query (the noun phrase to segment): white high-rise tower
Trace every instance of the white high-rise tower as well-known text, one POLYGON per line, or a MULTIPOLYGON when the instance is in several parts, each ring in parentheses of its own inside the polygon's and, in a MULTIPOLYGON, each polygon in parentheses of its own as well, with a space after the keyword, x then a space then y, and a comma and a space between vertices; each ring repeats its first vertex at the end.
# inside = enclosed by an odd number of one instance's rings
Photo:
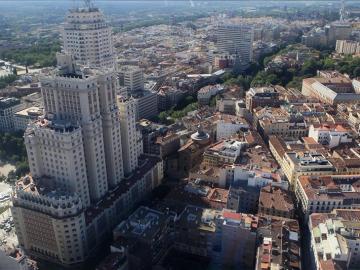
POLYGON ((114 49, 112 43, 112 30, 107 24, 103 15, 98 8, 92 7, 90 1, 86 1, 86 7, 82 8, 72 9, 66 18, 65 26, 62 33, 65 52, 73 55, 76 59, 78 63, 92 67, 106 67, 111 68, 115 67, 115 58, 114 49))
POLYGON ((143 153, 143 147, 141 135, 136 128, 136 118, 137 102, 133 97, 127 98, 118 96, 118 104, 120 112, 120 119, 122 128, 121 131, 121 135, 123 143, 122 148, 123 153, 124 169, 125 174, 129 174, 135 170, 138 165, 138 160, 139 156, 143 153))
POLYGON ((110 29, 105 25, 103 15, 86 0, 86 8, 73 10, 68 17, 64 32, 64 52, 57 54, 58 67, 52 71, 40 77, 44 102, 44 116, 30 124, 24 135, 31 174, 16 181, 12 195, 12 212, 19 245, 27 254, 66 266, 82 263, 93 254, 110 235, 112 230, 128 212, 154 188, 160 183, 163 176, 162 161, 154 157, 142 158, 139 162, 140 170, 135 171, 142 148, 135 125, 135 105, 132 101, 119 111, 116 94, 119 87, 118 75, 114 68, 114 60, 110 29), (124 178, 124 165, 127 173, 133 173, 124 178), (122 162, 124 153, 126 161, 122 162), (120 137, 123 132, 124 140, 120 137), (123 152, 122 145, 126 146, 123 152), (125 124, 120 128, 121 122, 125 124))

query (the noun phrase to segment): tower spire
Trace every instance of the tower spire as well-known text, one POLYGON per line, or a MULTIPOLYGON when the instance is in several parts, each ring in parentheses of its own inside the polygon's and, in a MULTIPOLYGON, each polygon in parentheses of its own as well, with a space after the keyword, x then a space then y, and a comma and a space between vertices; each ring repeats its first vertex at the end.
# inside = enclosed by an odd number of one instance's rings
POLYGON ((341 0, 341 7, 339 12, 340 16, 340 21, 344 21, 346 15, 345 12, 346 14, 345 7, 345 0, 341 0))
POLYGON ((92 0, 84 0, 85 6, 90 9, 92 5, 92 2, 91 4, 92 0))

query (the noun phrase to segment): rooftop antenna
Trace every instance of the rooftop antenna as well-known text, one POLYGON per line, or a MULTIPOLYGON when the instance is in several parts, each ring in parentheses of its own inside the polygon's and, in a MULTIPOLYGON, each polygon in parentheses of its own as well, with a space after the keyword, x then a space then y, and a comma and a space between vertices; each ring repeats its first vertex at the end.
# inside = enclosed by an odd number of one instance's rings
POLYGON ((340 21, 344 21, 346 15, 345 12, 346 14, 345 7, 345 0, 341 0, 341 7, 339 12, 340 16, 340 21))
POLYGON ((92 5, 91 1, 93 0, 84 0, 85 6, 90 9, 92 5))

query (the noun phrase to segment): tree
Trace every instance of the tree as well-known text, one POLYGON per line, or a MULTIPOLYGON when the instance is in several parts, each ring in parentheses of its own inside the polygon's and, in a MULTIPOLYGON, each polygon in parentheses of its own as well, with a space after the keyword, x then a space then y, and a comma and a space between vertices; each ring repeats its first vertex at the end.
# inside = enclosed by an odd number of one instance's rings
POLYGON ((19 177, 26 175, 30 171, 29 166, 27 162, 22 162, 18 164, 16 169, 15 174, 18 178, 19 177))
POLYGON ((168 116, 169 116, 167 112, 163 111, 164 112, 160 112, 159 117, 159 121, 162 123, 166 123, 168 116))
POLYGON ((322 64, 313 59, 311 59, 306 61, 305 62, 302 67, 301 72, 303 76, 312 77, 310 76, 315 76, 318 70, 322 68, 322 64))
POLYGON ((360 77, 360 67, 356 67, 353 72, 353 77, 360 77))
POLYGON ((331 70, 335 69, 335 62, 334 60, 330 58, 326 58, 324 61, 323 68, 326 69, 331 70))

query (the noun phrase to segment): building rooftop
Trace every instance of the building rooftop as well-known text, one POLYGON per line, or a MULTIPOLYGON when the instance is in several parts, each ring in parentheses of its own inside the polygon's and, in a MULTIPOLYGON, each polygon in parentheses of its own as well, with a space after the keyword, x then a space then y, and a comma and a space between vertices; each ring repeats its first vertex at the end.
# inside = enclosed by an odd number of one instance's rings
POLYGON ((85 215, 86 223, 90 223, 101 213, 111 205, 119 198, 125 193, 129 191, 132 187, 160 161, 161 160, 157 157, 145 155, 141 155, 139 159, 139 165, 136 171, 122 181, 121 185, 119 185, 114 189, 108 192, 101 201, 100 200, 97 204, 87 208, 85 215))
POLYGON ((343 200, 343 205, 352 205, 353 203, 357 204, 360 200, 360 175, 330 175, 326 176, 299 176, 298 182, 301 186, 309 200, 321 201, 334 200, 343 200))
POLYGON ((216 229, 215 218, 220 212, 216 210, 198 207, 188 205, 183 211, 180 215, 177 221, 178 226, 183 227, 191 228, 199 231, 204 231, 214 233, 216 229))
POLYGON ((197 184, 193 182, 190 182, 186 184, 180 185, 175 188, 166 196, 164 201, 170 208, 177 212, 181 211, 189 204, 201 207, 217 209, 221 209, 227 206, 228 195, 229 191, 227 189, 217 188, 212 188, 208 186, 201 184, 197 184))
POLYGON ((43 110, 42 108, 33 106, 34 107, 30 107, 15 113, 16 116, 22 116, 26 117, 27 116, 34 117, 41 116, 43 114, 43 110))
POLYGON ((141 239, 143 241, 152 241, 156 236, 159 231, 164 226, 169 222, 169 215, 156 210, 151 209, 147 207, 141 206, 136 210, 124 221, 119 224, 113 231, 115 241, 118 236, 120 237, 141 239))
POLYGON ((20 104, 20 99, 12 97, 6 97, 8 98, 2 97, 0 97, 0 109, 6 109, 20 104))
POLYGON ((33 132, 33 128, 45 128, 51 130, 52 130, 57 133, 71 133, 79 129, 81 127, 72 124, 70 121, 62 120, 51 120, 44 118, 33 122, 32 122, 28 129, 27 128, 26 132, 29 133, 33 132))
POLYGON ((126 257, 124 254, 124 253, 117 252, 113 252, 102 260, 100 264, 96 267, 96 270, 118 270, 126 261, 126 257))
POLYGON ((270 185, 261 189, 259 199, 259 207, 262 207, 272 209, 276 211, 289 212, 293 212, 295 208, 290 193, 278 187, 275 187, 270 185))
POLYGON ((297 220, 283 218, 270 216, 259 216, 258 234, 262 235, 258 248, 258 254, 256 266, 256 269, 260 270, 277 269, 284 269, 301 270, 301 256, 300 249, 301 251, 300 236, 300 228, 297 220))

